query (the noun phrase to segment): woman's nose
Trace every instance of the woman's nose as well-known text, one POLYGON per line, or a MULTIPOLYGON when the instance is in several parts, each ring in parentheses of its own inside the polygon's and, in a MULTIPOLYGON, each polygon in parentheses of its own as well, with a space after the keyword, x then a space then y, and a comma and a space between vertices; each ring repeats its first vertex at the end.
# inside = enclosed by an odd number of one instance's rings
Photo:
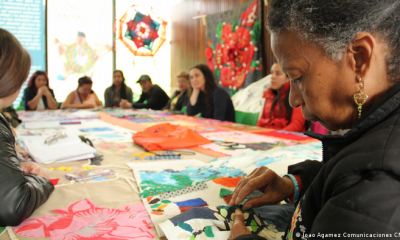
POLYGON ((294 84, 291 84, 290 88, 289 103, 292 108, 296 108, 302 106, 304 103, 303 97, 301 92, 299 88, 299 87, 294 84))

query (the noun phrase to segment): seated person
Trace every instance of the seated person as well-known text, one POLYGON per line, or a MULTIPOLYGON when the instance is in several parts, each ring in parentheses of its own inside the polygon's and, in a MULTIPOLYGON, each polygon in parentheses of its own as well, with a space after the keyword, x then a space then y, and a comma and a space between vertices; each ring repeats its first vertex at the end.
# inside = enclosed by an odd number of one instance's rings
POLYGON ((137 83, 140 83, 142 89, 142 93, 140 99, 136 102, 132 104, 126 100, 122 99, 120 105, 121 109, 122 108, 128 109, 126 108, 146 109, 161 110, 166 104, 169 100, 169 98, 165 91, 157 85, 153 85, 151 78, 147 75, 141 75, 137 83))
POLYGON ((265 91, 263 96, 266 100, 264 106, 261 116, 256 126, 281 130, 299 132, 305 132, 305 127, 306 121, 302 114, 301 107, 293 109, 289 104, 289 95, 290 85, 289 80, 290 80, 277 63, 274 63, 271 69, 272 76, 271 77, 271 85, 269 89, 265 91))
MULTIPOLYGON (((295 204, 296 210, 288 222, 287 229, 281 239, 289 240, 340 239, 395 239, 400 225, 400 166, 399 162, 400 148, 400 61, 399 57, 400 49, 399 39, 400 27, 400 2, 389 0, 353 0, 349 1, 335 0, 270 0, 268 6, 267 21, 266 25, 271 36, 271 48, 283 71, 287 73, 291 80, 290 103, 294 108, 301 107, 305 119, 318 122, 329 131, 348 130, 344 135, 321 135, 307 131, 308 135, 321 141, 323 145, 322 161, 313 161, 309 160, 288 166, 288 175, 281 177, 282 168, 278 167, 277 173, 265 166, 261 166, 239 182, 230 202, 231 206, 241 204, 244 199, 257 188, 264 194, 248 200, 241 209, 257 208, 264 205, 277 203, 285 199, 295 204)), ((272 239, 266 232, 263 237, 254 235, 245 227, 244 214, 237 208, 231 230, 232 239, 239 240, 272 239)))
POLYGON ((125 84, 125 79, 122 71, 120 70, 115 70, 113 74, 113 84, 105 90, 104 95, 105 103, 105 107, 120 107, 120 101, 123 99, 127 100, 128 102, 132 104, 133 96, 133 94, 132 89, 125 84))
POLYGON ((13 128, 15 128, 22 122, 18 117, 18 115, 16 111, 13 107, 12 105, 3 109, 0 109, 0 112, 3 116, 13 128))
POLYGON ((67 97, 65 101, 62 105, 62 108, 70 108, 83 109, 100 107, 103 105, 102 104, 95 92, 91 89, 93 83, 92 81, 89 77, 85 76, 78 79, 78 88, 70 93, 67 97))
POLYGON ((191 68, 190 73, 190 80, 193 91, 190 95, 190 100, 187 106, 187 115, 193 116, 200 113, 203 118, 210 118, 219 120, 224 121, 228 121, 235 122, 235 111, 232 102, 228 93, 224 89, 219 87, 217 83, 213 74, 206 64, 198 64, 191 68))
MULTIPOLYGON (((0 204, 1 208, 0 215, 0 227, 12 226, 16 226, 26 219, 39 207, 45 202, 53 191, 54 187, 48 179, 45 172, 38 164, 30 162, 19 162, 15 150, 15 139, 7 121, 0 113, 0 180, 1 184, 0 191, 0 204)), ((5 30, 0 28, 0 68, 0 108, 4 109, 12 104, 19 95, 22 85, 27 78, 30 70, 31 60, 28 53, 14 36, 5 30)))
POLYGON ((51 109, 53 110, 58 108, 57 102, 55 98, 53 90, 49 88, 49 79, 45 71, 38 71, 33 74, 29 80, 27 89, 25 87, 23 99, 24 103, 24 110, 42 110, 51 109))
POLYGON ((189 74, 185 71, 181 71, 177 76, 179 90, 175 91, 175 92, 163 109, 165 109, 173 111, 181 111, 184 106, 186 107, 188 103, 189 99, 188 96, 188 89, 190 86, 189 74))

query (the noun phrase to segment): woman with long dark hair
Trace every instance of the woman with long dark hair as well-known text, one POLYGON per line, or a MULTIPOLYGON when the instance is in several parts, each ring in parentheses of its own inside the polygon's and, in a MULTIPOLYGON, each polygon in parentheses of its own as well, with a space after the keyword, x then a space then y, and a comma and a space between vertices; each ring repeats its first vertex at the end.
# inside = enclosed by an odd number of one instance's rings
POLYGON ((217 83, 213 74, 206 64, 199 64, 194 66, 190 70, 190 82, 192 86, 193 90, 189 89, 189 94, 190 98, 187 107, 187 115, 193 116, 201 112, 201 117, 206 118, 210 118, 219 120, 224 121, 228 121, 235 122, 235 111, 232 102, 228 93, 224 89, 219 87, 217 83))
POLYGON ((133 94, 132 89, 125 84, 125 80, 123 72, 120 70, 115 70, 113 74, 113 84, 105 90, 104 95, 105 103, 105 107, 120 107, 120 103, 122 99, 124 99, 128 101, 128 102, 132 104, 133 98, 133 94))
POLYGON ((45 71, 36 71, 29 80, 27 89, 25 88, 23 97, 24 105, 25 110, 36 110, 57 109, 58 105, 53 91, 49 86, 49 79, 45 71))
POLYGON ((259 120, 257 126, 274 129, 281 130, 300 132, 305 132, 305 125, 306 121, 303 116, 301 111, 301 107, 293 109, 289 104, 289 97, 290 87, 289 78, 281 69, 279 65, 276 62, 271 69, 271 87, 264 92, 263 98, 266 98, 263 111, 259 120))
POLYGON ((93 84, 93 81, 87 76, 85 76, 78 79, 78 88, 70 93, 67 97, 65 101, 62 105, 62 108, 75 108, 80 109, 93 108, 100 107, 102 106, 101 102, 95 92, 91 89, 93 84))

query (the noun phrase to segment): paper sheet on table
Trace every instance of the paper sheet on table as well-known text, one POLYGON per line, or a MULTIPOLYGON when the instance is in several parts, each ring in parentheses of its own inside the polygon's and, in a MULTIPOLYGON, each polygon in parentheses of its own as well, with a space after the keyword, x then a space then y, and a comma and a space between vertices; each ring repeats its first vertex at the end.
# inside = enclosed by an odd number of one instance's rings
POLYGON ((54 128, 59 128, 60 126, 60 125, 59 121, 48 121, 46 122, 28 122, 24 123, 24 128, 27 129, 37 129, 54 128))
POLYGON ((49 145, 44 143, 46 139, 52 135, 33 137, 27 138, 23 140, 24 146, 25 148, 32 157, 34 159, 39 162, 46 163, 70 159, 72 158, 75 159, 83 155, 93 154, 97 151, 88 145, 82 142, 78 136, 69 131, 64 131, 68 137, 64 138, 58 139, 56 143, 49 145))

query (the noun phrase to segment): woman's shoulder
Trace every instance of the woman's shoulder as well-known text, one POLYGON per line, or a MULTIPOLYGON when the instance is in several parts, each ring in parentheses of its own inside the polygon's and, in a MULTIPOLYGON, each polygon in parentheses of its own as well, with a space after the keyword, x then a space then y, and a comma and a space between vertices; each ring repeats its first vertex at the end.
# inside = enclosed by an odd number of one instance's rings
POLYGON ((228 93, 224 88, 220 87, 217 87, 213 89, 213 95, 220 97, 230 97, 228 93))
POLYGON ((77 95, 77 90, 74 90, 70 92, 67 96, 73 96, 77 95))
POLYGON ((24 94, 33 94, 34 93, 32 89, 31 88, 27 86, 24 90, 24 94))
POLYGON ((132 88, 126 85, 125 85, 127 93, 128 92, 132 92, 132 88))
POLYGON ((3 146, 5 142, 6 144, 10 143, 10 144, 14 142, 14 136, 13 136, 8 123, 7 122, 2 115, 1 117, 0 115, 0 142, 3 144, 0 144, 0 146, 3 146))

